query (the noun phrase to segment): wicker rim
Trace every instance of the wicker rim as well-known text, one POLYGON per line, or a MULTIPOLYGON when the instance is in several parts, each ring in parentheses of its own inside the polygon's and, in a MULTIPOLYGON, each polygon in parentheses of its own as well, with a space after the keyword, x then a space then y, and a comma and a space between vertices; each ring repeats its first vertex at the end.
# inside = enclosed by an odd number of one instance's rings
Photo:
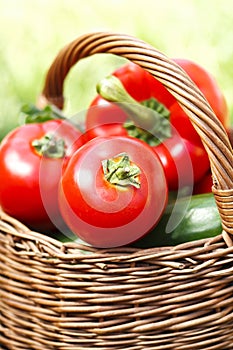
POLYGON ((62 110, 64 103, 63 88, 65 79, 69 71, 79 60, 92 55, 100 53, 108 53, 121 56, 137 64, 150 73, 163 84, 166 89, 175 97, 189 117, 192 123, 199 135, 207 152, 209 157, 213 180, 213 190, 223 223, 223 227, 226 232, 233 234, 233 218, 231 213, 233 212, 233 178, 232 174, 233 162, 233 151, 228 137, 224 128, 214 113, 203 95, 180 66, 152 46, 145 42, 129 35, 107 32, 99 32, 95 33, 89 33, 81 36, 64 47, 60 51, 52 63, 47 73, 41 98, 53 104, 62 110))

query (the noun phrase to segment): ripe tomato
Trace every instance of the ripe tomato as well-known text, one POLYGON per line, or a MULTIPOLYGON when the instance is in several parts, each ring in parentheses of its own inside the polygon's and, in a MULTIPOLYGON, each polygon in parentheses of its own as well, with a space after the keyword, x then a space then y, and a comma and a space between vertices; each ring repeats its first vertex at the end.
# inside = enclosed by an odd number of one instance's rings
MULTIPOLYGON (((140 102, 147 100, 154 97, 168 108, 176 102, 175 98, 169 93, 163 85, 150 74, 139 66, 131 62, 117 69, 112 74, 119 79, 130 96, 131 96, 136 100, 140 102)), ((98 126, 100 127, 105 124, 109 124, 118 123, 123 124, 128 117, 125 111, 117 105, 104 99, 98 94, 91 103, 87 112, 86 119, 86 129, 88 130, 98 126)))
POLYGON ((193 194, 199 194, 208 193, 212 192, 213 180, 212 176, 211 171, 209 171, 196 183, 193 190, 193 194))
MULTIPOLYGON (((228 128, 230 120, 229 115, 228 107, 224 96, 221 90, 213 76, 204 68, 198 64, 192 61, 187 59, 175 58, 174 60, 179 66, 183 68, 188 75, 197 86, 206 98, 214 112, 225 128, 228 128)), ((201 140, 199 136, 193 126, 187 115, 180 106, 176 103, 171 106, 171 115, 170 119, 172 124, 179 132, 182 137, 190 140, 194 143, 201 145, 201 140)))
MULTIPOLYGON (((99 136, 112 135, 131 136, 139 138, 150 144, 161 159, 167 177, 168 185, 170 190, 176 190, 183 185, 191 186, 201 179, 204 174, 208 171, 210 167, 208 157, 201 140, 197 132, 186 114, 172 95, 166 90, 162 84, 155 79, 145 70, 133 63, 129 63, 121 67, 113 72, 112 79, 109 77, 98 84, 97 90, 99 94, 92 102, 86 116, 87 138, 91 138, 99 136), (157 117, 150 123, 150 127, 144 127, 146 107, 142 113, 141 103, 157 112, 157 117), (160 142, 155 147, 150 140, 146 135, 146 131, 153 135, 158 133, 160 142), (133 124, 144 130, 145 132, 137 132, 137 127, 126 130, 125 122, 132 118, 133 124), (176 135, 168 132, 169 128, 176 131, 176 135), (158 103, 151 104, 154 97, 158 103), (116 82, 116 76, 122 85, 116 82), (167 124, 163 123, 167 120, 167 124)), ((206 70, 190 60, 184 59, 174 59, 187 73, 200 89, 206 97, 220 121, 221 121, 226 128, 229 122, 228 110, 225 98, 213 77, 206 70)))
POLYGON ((110 124, 105 124, 88 129, 85 132, 85 137, 86 141, 88 141, 96 137, 118 136, 128 136, 128 131, 122 125, 122 123, 108 123, 110 124))
MULTIPOLYGON (((154 98, 167 108, 170 112, 170 119, 171 123, 180 134, 180 136, 197 144, 202 145, 201 140, 188 117, 176 100, 166 89, 163 85, 150 74, 139 66, 131 62, 115 70, 112 74, 121 81, 127 93, 137 101, 140 102, 154 98)), ((224 96, 220 88, 212 75, 205 69, 198 64, 190 60, 186 59, 174 58, 174 60, 179 66, 183 68, 205 96, 216 115, 222 123, 225 128, 228 128, 230 121, 228 107, 224 96)), ((86 116, 86 128, 91 129, 94 127, 112 123, 124 123, 129 116, 120 106, 114 103, 98 94, 91 103, 86 116)), ((120 94, 118 102, 122 102, 120 94)))
POLYGON ((96 247, 113 247, 125 245, 137 240, 144 235, 157 223, 163 212, 167 202, 167 183, 160 160, 148 145, 137 139, 121 136, 117 137, 98 137, 88 142, 73 154, 61 179, 59 198, 60 210, 65 221, 72 231, 87 243, 96 247))
POLYGON ((28 124, 23 125, 11 131, 3 140, 0 146, 0 205, 5 212, 21 221, 34 229, 45 230, 52 228, 55 222, 59 224, 60 215, 57 200, 58 184, 60 180, 63 165, 71 155, 73 151, 73 146, 76 142, 75 148, 82 133, 66 121, 54 120, 42 123, 28 124))
POLYGON ((187 186, 191 186, 197 182, 203 177, 210 167, 209 159, 207 154, 205 150, 200 146, 185 139, 181 138, 179 134, 173 129, 172 136, 164 141, 158 145, 153 147, 154 152, 158 155, 163 165, 165 173, 169 188, 169 190, 175 191, 176 190, 187 186))

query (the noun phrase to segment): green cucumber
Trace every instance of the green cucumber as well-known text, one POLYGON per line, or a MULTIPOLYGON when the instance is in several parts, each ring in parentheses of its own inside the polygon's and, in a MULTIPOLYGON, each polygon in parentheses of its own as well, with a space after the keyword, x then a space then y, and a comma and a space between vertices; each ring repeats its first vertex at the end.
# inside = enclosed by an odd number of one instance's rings
POLYGON ((194 195, 191 197, 184 197, 180 199, 169 202, 162 217, 157 225, 144 237, 133 244, 134 247, 146 248, 164 246, 173 246, 182 243, 216 236, 222 232, 222 225, 220 216, 214 197, 212 193, 194 195))

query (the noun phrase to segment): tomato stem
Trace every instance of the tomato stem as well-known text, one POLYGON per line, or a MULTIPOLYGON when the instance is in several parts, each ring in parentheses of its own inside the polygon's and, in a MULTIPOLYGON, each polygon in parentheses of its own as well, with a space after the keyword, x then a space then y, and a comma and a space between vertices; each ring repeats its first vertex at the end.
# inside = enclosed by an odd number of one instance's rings
POLYGON ((106 180, 112 184, 122 186, 127 186, 131 185, 137 188, 140 188, 140 182, 139 178, 140 170, 138 166, 131 162, 129 157, 126 153, 122 153, 117 155, 112 158, 103 160, 102 163, 103 170, 104 174, 106 180))
POLYGON ((35 150, 39 155, 44 156, 50 158, 55 158, 55 159, 59 158, 63 158, 65 155, 65 144, 63 139, 61 137, 60 139, 56 138, 54 134, 50 133, 49 133, 40 138, 41 139, 36 139, 32 141, 32 145, 35 150))
POLYGON ((130 96, 119 79, 112 75, 100 81, 97 85, 97 92, 106 100, 117 104, 120 108, 124 110, 131 120, 134 122, 135 126, 145 130, 146 132, 150 132, 162 141, 167 138, 171 136, 171 128, 169 119, 170 115, 170 111, 162 104, 153 98, 147 100, 140 103, 130 96))

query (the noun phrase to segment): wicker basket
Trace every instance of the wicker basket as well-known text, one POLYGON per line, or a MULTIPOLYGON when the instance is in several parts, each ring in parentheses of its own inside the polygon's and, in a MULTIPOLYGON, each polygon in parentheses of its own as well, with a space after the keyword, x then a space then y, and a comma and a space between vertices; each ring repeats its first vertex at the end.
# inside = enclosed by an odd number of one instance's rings
POLYGON ((47 75, 42 97, 61 108, 63 107, 63 82, 71 67, 82 58, 98 53, 109 53, 122 56, 138 64, 157 78, 175 96, 189 116, 193 124, 199 133, 209 155, 214 183, 213 190, 223 223, 223 233, 215 238, 201 240, 172 247, 145 249, 128 248, 102 249, 88 248, 75 243, 62 243, 41 233, 33 232, 16 220, 1 212, 0 231, 0 343, 3 349, 72 350, 93 349, 168 350, 188 350, 195 349, 222 350, 233 349, 233 245, 232 241, 233 227, 233 159, 231 146, 224 130, 201 93, 180 67, 154 48, 142 41, 130 36, 112 33, 92 33, 80 37, 62 49, 52 64, 47 75))

